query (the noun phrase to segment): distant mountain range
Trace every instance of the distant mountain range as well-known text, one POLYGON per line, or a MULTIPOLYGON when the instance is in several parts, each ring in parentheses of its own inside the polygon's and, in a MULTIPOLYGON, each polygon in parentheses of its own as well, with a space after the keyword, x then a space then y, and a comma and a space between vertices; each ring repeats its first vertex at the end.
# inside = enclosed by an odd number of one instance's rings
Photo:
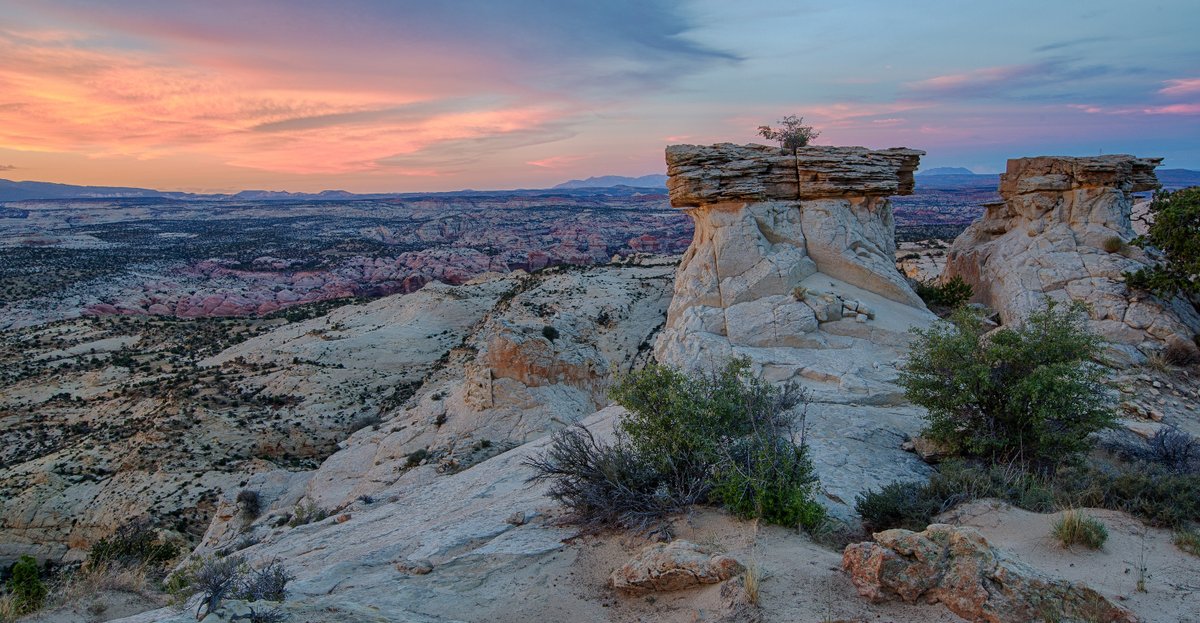
POLYGON ((572 180, 556 185, 552 189, 568 189, 625 186, 640 188, 648 188, 661 189, 666 188, 667 175, 652 174, 638 177, 617 176, 613 175, 589 177, 583 180, 572 180))
MULTIPOLYGON (((76 199, 157 198, 184 200, 279 201, 333 200, 398 198, 435 195, 472 196, 505 194, 524 195, 550 190, 591 193, 598 192, 624 194, 648 191, 665 191, 667 175, 653 174, 639 177, 617 176, 596 176, 581 180, 571 180, 547 189, 528 189, 501 191, 483 191, 467 190, 436 193, 387 193, 359 194, 341 190, 329 190, 313 193, 259 190, 247 190, 231 194, 205 194, 163 191, 129 187, 84 186, 42 182, 0 180, 0 201, 76 199)), ((929 188, 953 188, 967 186, 973 187, 990 185, 994 188, 999 176, 995 174, 976 174, 963 167, 939 167, 917 172, 917 186, 929 188)), ((1156 173, 1164 188, 1170 190, 1200 185, 1200 171, 1184 169, 1159 169, 1156 173)))
POLYGON ((977 175, 969 169, 962 167, 936 167, 927 170, 919 171, 915 174, 918 176, 943 175, 977 175))

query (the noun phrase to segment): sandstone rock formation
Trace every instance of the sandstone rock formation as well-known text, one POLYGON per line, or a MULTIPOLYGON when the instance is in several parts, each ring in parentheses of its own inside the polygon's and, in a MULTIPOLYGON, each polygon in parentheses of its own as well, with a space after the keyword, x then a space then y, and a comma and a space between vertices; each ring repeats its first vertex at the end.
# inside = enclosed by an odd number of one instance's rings
POLYGON ((757 370, 773 381, 795 380, 813 392, 815 402, 808 410, 809 441, 827 495, 847 516, 855 494, 902 477, 921 477, 925 466, 898 449, 905 437, 920 430, 920 412, 904 403, 893 365, 910 327, 926 325, 934 318, 896 268, 892 212, 887 195, 909 193, 921 152, 902 148, 874 151, 859 147, 804 147, 793 153, 767 146, 722 144, 710 146, 677 145, 666 149, 672 206, 683 209, 695 222, 694 238, 676 273, 675 290, 666 325, 654 349, 659 362, 691 370, 710 368, 733 356, 749 357, 757 370))
POLYGON ((676 540, 669 543, 659 543, 648 545, 632 560, 616 570, 610 576, 609 585, 615 589, 633 593, 642 593, 654 591, 676 591, 724 581, 743 570, 743 566, 731 557, 719 554, 711 554, 696 544, 682 540, 676 540))
MULTIPOLYGON (((658 259, 647 263, 573 270, 555 269, 517 279, 510 277, 499 280, 510 287, 495 306, 478 317, 468 333, 457 340, 443 340, 448 349, 437 370, 428 375, 410 399, 383 413, 381 423, 355 432, 306 479, 289 478, 290 488, 280 487, 282 476, 258 475, 245 486, 259 489, 264 503, 282 515, 288 512, 301 500, 325 508, 342 508, 365 496, 375 497, 400 483, 413 487, 433 483, 588 416, 607 405, 606 388, 612 373, 639 366, 666 312, 672 264, 658 259), (552 341, 545 333, 548 326, 558 333, 552 341)), ((226 547, 238 539, 243 528, 234 503, 235 490, 227 490, 216 506, 215 518, 200 546, 204 552, 226 547)), ((262 527, 273 521, 267 514, 256 525, 262 527)), ((362 344, 359 357, 371 350, 362 344)))
POLYGON ((941 602, 954 613, 970 621, 982 623, 1021 623, 1040 620, 1071 621, 1098 621, 1133 623, 1137 620, 1130 612, 1112 603, 1092 589, 1047 577, 991 547, 977 530, 934 523, 921 533, 897 529, 874 534, 876 541, 852 544, 843 553, 843 567, 862 596, 876 602, 896 597, 910 604, 922 600, 932 603, 941 602))
POLYGON ((1005 323, 1015 322, 1045 305, 1045 298, 1061 302, 1082 301, 1090 306, 1091 327, 1112 343, 1112 351, 1128 362, 1136 362, 1172 343, 1194 350, 1192 338, 1200 329, 1200 316, 1192 305, 1179 298, 1167 301, 1128 289, 1121 274, 1145 266, 1150 260, 1144 251, 1127 243, 1136 235, 1131 224, 1132 193, 1158 187, 1154 169, 1162 159, 1112 155, 1095 157, 1037 157, 1010 160, 1000 183, 1001 203, 988 205, 985 215, 960 235, 951 248, 942 280, 961 277, 975 288, 975 301, 996 309, 1005 323))

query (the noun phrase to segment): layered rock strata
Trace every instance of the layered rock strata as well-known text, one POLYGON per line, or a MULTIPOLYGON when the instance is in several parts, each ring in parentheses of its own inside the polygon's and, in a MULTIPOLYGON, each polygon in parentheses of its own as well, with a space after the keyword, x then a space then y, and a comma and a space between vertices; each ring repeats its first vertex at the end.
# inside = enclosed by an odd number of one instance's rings
POLYGON ((894 223, 888 195, 912 193, 913 173, 923 152, 907 149, 870 150, 860 147, 807 147, 791 152, 760 145, 721 144, 709 146, 679 145, 666 149, 671 205, 684 210, 695 222, 694 237, 676 272, 674 296, 654 353, 660 362, 688 370, 707 370, 737 355, 750 358, 756 371, 773 381, 794 380, 813 392, 815 403, 809 411, 809 440, 829 499, 851 502, 858 491, 903 477, 918 478, 923 468, 898 449, 905 436, 920 430, 920 412, 904 403, 892 363, 901 355, 897 348, 908 343, 907 329, 929 323, 934 318, 895 267, 894 223))
POLYGON ((1128 244, 1135 234, 1131 219, 1134 193, 1159 187, 1154 171, 1162 159, 1117 155, 1093 157, 1036 157, 1009 160, 1006 173, 1002 175, 999 189, 1003 202, 988 205, 985 214, 956 239, 949 252, 943 281, 959 276, 974 287, 974 300, 998 311, 1004 324, 1017 321, 1045 305, 1047 299, 1063 302, 1081 301, 1089 305, 1092 328, 1113 344, 1112 351, 1128 362, 1136 362, 1172 343, 1193 350, 1192 336, 1200 331, 1200 316, 1191 304, 1181 299, 1165 301, 1127 288, 1122 274, 1148 265, 1153 260, 1142 250, 1128 244))

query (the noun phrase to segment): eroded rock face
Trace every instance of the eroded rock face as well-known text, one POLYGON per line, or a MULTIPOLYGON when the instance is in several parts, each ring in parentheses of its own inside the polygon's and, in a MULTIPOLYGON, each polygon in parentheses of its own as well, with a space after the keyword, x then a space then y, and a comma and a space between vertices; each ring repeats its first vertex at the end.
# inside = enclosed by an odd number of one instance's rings
POLYGON ((744 567, 732 557, 707 552, 700 546, 684 540, 677 540, 670 543, 656 543, 645 547, 635 558, 613 572, 609 579, 609 585, 615 589, 633 593, 642 593, 654 591, 675 591, 723 581, 742 571, 744 567))
POLYGON ((694 238, 676 273, 674 297, 654 351, 659 362, 691 371, 712 369, 734 356, 749 357, 756 371, 772 381, 796 381, 814 393, 808 414, 809 443, 830 503, 852 515, 846 502, 865 489, 901 478, 920 478, 925 468, 898 448, 905 437, 920 431, 920 412, 905 404, 893 364, 908 340, 908 328, 927 325, 934 318, 895 267, 894 225, 888 195, 910 193, 921 152, 907 149, 871 150, 858 147, 805 147, 793 154, 767 146, 722 144, 710 146, 679 145, 666 149, 672 205, 685 210, 695 223, 694 238))
POLYGON ((1114 352, 1133 363, 1173 342, 1193 349, 1192 336, 1200 331, 1200 317, 1193 306, 1180 298, 1167 301, 1128 289, 1121 274, 1147 266, 1151 259, 1140 249, 1127 244, 1136 235, 1131 223, 1132 193, 1157 188, 1154 169, 1162 159, 1122 155, 1092 157, 1037 157, 1010 160, 999 187, 1003 202, 987 206, 986 214, 956 239, 949 252, 943 281, 959 276, 974 287, 976 301, 998 310, 1004 323, 1015 322, 1045 305, 1045 298, 1061 302, 1082 301, 1090 306, 1091 327, 1112 343, 1114 352))
POLYGON ((970 621, 992 623, 1018 623, 1043 620, 1133 622, 1137 620, 1130 612, 1112 603, 1092 589, 1046 576, 992 548, 975 529, 934 523, 921 533, 897 529, 874 534, 876 541, 852 544, 844 551, 842 564, 860 594, 874 602, 897 598, 909 603, 925 600, 930 603, 941 602, 954 613, 970 621))

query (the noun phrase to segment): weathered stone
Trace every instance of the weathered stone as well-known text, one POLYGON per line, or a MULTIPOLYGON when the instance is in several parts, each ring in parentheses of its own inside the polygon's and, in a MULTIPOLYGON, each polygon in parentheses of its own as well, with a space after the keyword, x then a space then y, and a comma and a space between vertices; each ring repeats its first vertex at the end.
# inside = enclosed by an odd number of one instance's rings
POLYGON ((1111 342, 1111 355, 1120 363, 1134 363, 1174 342, 1192 349, 1191 336, 1200 331, 1200 315, 1192 305, 1179 297, 1165 300, 1128 289, 1123 275, 1147 266, 1153 259, 1141 249, 1127 244, 1136 235, 1131 223, 1132 193, 1158 187, 1153 170, 1162 159, 1112 155, 1097 157, 1040 157, 1009 160, 1007 172, 1001 177, 1000 192, 1005 202, 988 205, 984 216, 960 235, 949 250, 943 282, 959 276, 974 288, 974 300, 997 310, 1004 324, 1016 322, 1045 305, 1046 298, 1062 302, 1081 301, 1088 304, 1092 329, 1111 342), (1117 252, 1104 251, 1105 242, 1115 238, 1123 244, 1117 252))
POLYGON ((609 585, 614 589, 637 593, 656 591, 675 591, 723 581, 742 571, 744 567, 730 556, 711 554, 696 544, 681 539, 669 543, 657 543, 646 546, 635 558, 613 572, 609 579, 609 585))
POLYGON ((895 597, 911 604, 921 600, 931 603, 941 602, 954 613, 970 621, 984 623, 1021 623, 1044 620, 1100 621, 1133 623, 1137 620, 1129 611, 1115 605, 1090 588, 1046 576, 992 548, 975 529, 934 523, 921 533, 897 529, 874 534, 875 542, 853 543, 843 552, 843 566, 860 594, 876 603, 895 597))

